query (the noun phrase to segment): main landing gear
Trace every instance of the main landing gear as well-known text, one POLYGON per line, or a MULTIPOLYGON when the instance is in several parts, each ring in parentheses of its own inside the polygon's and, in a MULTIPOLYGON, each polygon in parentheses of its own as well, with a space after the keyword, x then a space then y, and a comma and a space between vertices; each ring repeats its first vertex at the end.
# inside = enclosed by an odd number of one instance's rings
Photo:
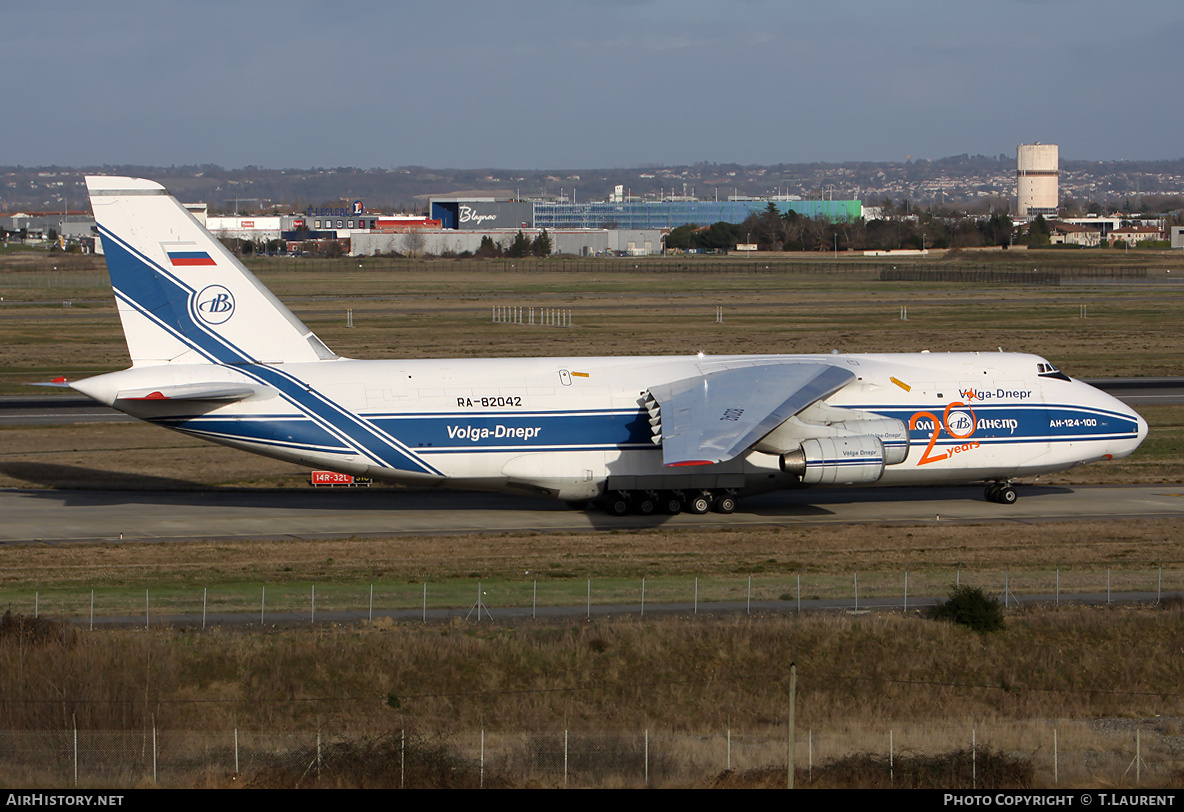
POLYGON ((985 492, 985 496, 988 501, 1007 505, 1014 504, 1017 500, 1018 496, 1016 492, 1009 482, 997 482, 987 485, 985 492))
POLYGON ((694 491, 619 491, 609 494, 603 503, 605 511, 611 515, 621 516, 631 513, 642 515, 650 515, 658 511, 670 515, 675 515, 684 511, 698 516, 712 511, 723 514, 732 514, 737 506, 736 494, 731 491, 712 492, 707 490, 694 491))

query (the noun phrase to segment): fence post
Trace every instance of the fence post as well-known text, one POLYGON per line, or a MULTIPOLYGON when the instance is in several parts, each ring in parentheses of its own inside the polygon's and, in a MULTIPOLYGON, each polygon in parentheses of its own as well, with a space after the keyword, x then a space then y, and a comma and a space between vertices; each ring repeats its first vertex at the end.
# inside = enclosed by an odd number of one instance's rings
POLYGON ((790 669, 789 703, 787 731, 787 789, 794 789, 795 777, 794 749, 795 727, 796 681, 796 664, 791 662, 790 669))

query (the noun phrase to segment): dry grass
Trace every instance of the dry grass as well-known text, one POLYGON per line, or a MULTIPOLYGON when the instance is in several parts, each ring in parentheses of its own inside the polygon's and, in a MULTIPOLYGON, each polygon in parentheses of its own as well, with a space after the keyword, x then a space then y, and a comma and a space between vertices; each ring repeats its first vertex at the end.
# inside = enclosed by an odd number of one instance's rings
MULTIPOLYGON (((409 729, 438 742, 445 733, 451 743, 435 757, 472 765, 478 759, 478 730, 485 730, 490 776, 511 775, 516 783, 555 779, 556 735, 568 728, 573 753, 596 753, 597 775, 611 774, 613 758, 634 767, 624 785, 638 782, 642 731, 650 730, 652 783, 681 786, 720 773, 730 730, 734 775, 719 782, 730 786, 744 770, 778 775, 773 765, 783 762, 790 662, 796 664, 799 783, 823 785, 880 785, 889 751, 897 758, 897 782, 963 787, 940 771, 957 771, 972 741, 1026 778, 981 779, 978 786, 1050 785, 1054 729, 1063 786, 1126 785, 1135 727, 1141 728, 1145 781, 1168 783, 1184 730, 1177 664, 1183 616, 1177 608, 1134 610, 1070 609, 1012 612, 1006 632, 984 636, 912 615, 696 618, 556 624, 408 624, 268 633, 223 631, 202 635, 172 631, 0 636, 0 730, 82 729, 195 731, 321 729, 329 739, 354 743, 338 749, 344 766, 316 786, 376 786, 392 780, 392 732, 409 729), (368 772, 359 751, 379 753, 368 772)), ((289 767, 259 781, 294 784, 289 767)))
POLYGON ((535 580, 576 581, 592 578, 736 576, 832 575, 847 578, 855 571, 868 574, 909 572, 916 578, 931 570, 996 571, 1009 566, 1015 575, 1027 571, 1096 572, 1106 567, 1153 570, 1162 563, 1168 569, 1181 564, 1180 540, 1184 519, 1152 519, 1116 521, 913 525, 839 525, 565 533, 511 533, 488 536, 447 535, 423 537, 192 541, 181 544, 161 542, 0 546, 0 584, 9 590, 27 586, 87 588, 217 584, 237 580, 271 583, 311 581, 366 584, 374 580, 413 582, 481 578, 528 584, 535 580))
MULTIPOLYGON (((1177 281, 1159 269, 1143 281, 1092 281, 1052 288, 945 283, 890 283, 877 281, 877 270, 856 262, 827 267, 798 260, 773 273, 751 273, 729 260, 620 262, 448 263, 389 263, 345 259, 334 263, 252 262, 257 275, 333 348, 345 356, 374 358, 621 355, 772 352, 993 350, 997 347, 1045 354, 1073 376, 1177 374, 1184 351, 1184 336, 1174 328, 1181 292, 1177 281), (572 309, 573 329, 534 328, 491 324, 491 305, 572 309), (725 307, 725 324, 715 324, 715 306, 725 307), (346 328, 346 309, 354 310, 354 328, 346 328), (910 308, 907 322, 899 319, 902 304, 910 308), (1081 305, 1087 306, 1089 318, 1079 318, 1081 305)), ((98 270, 51 270, 53 259, 17 272, 0 266, 0 345, 5 346, 5 368, 0 373, 0 393, 19 394, 22 383, 61 374, 77 377, 125 367, 127 360, 112 298, 98 270)), ((1055 253, 1045 256, 1033 253, 1018 261, 1044 265, 1065 261, 1055 253)), ((1136 260, 1170 267, 1176 257, 1147 254, 1136 260)), ((1111 262, 1112 256, 1073 257, 1076 264, 1111 262)), ((945 264, 982 263, 979 257, 942 259, 945 264)))
MULTIPOLYGON (((1077 752, 1076 786, 1123 785, 1133 727, 1142 724, 1146 759, 1171 766, 1181 744, 1180 607, 1161 609, 1044 609, 1010 613, 1007 631, 984 637, 911 615, 697 618, 471 626, 388 623, 349 628, 79 633, 9 621, 0 631, 0 728, 184 729, 332 729, 348 735, 339 785, 389 786, 390 730, 453 731, 468 738, 437 753, 440 763, 472 764, 474 731, 482 727, 522 758, 539 751, 538 735, 567 726, 587 737, 634 735, 647 728, 701 775, 718 776, 723 732, 736 736, 734 769, 772 775, 784 742, 788 663, 796 662, 799 678, 797 760, 849 771, 859 753, 861 775, 881 775, 887 737, 931 774, 934 755, 956 764, 970 731, 1012 760, 1031 763, 1037 786, 1051 786, 1050 735, 1055 726, 1061 750, 1077 752)), ((368 260, 363 270, 269 267, 260 274, 330 345, 344 354, 369 357, 793 351, 993 349, 1040 351, 1074 375, 1178 374, 1184 336, 1175 327, 1178 292, 1165 280, 1038 289, 876 283, 867 275, 705 273, 661 273, 651 263, 632 274, 430 270, 426 273, 375 270, 368 260), (492 303, 574 308, 577 326, 570 331, 490 325, 492 303), (726 306, 726 324, 713 324, 715 305, 726 306), (359 328, 343 327, 348 306, 359 328)), ((795 528, 271 542, 0 547, 0 582, 9 598, 31 588, 132 590, 222 584, 462 582, 475 574, 509 586, 527 584, 527 570, 559 584, 585 578, 765 576, 768 590, 801 572, 836 590, 852 571, 948 575, 951 570, 1046 577, 1055 566, 1089 580, 1108 564, 1120 569, 1180 563, 1178 520, 1130 522, 795 528)), ((299 469, 141 426, 10 428, 0 432, 0 486, 299 487, 305 480, 299 469)), ((77 375, 120 368, 127 363, 109 292, 81 266, 39 288, 44 271, 0 277, 4 391, 61 372, 77 375)), ((1059 475, 1053 481, 1159 482, 1184 476, 1184 412, 1148 409, 1153 440, 1132 460, 1059 475)), ((277 766, 273 784, 290 786, 293 777, 277 766)), ((692 784, 669 775, 655 783, 692 784)))

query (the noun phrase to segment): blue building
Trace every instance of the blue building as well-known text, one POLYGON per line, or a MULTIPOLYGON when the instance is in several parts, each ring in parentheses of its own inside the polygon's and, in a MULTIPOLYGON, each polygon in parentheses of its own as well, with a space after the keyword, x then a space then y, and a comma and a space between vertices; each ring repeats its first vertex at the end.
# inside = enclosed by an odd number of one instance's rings
POLYGON ((860 219, 863 215, 861 200, 789 200, 769 199, 697 200, 693 199, 641 201, 637 200, 581 202, 526 202, 473 198, 467 199, 441 198, 431 200, 431 217, 440 220, 444 228, 464 229, 513 228, 642 230, 670 229, 689 224, 707 226, 721 221, 738 224, 752 214, 765 211, 770 202, 783 214, 792 211, 809 218, 820 216, 833 221, 860 219))
POLYGON ((671 229, 688 224, 706 226, 722 221, 737 224, 742 223, 750 214, 765 212, 770 202, 783 214, 792 211, 806 217, 822 216, 830 220, 852 220, 862 217, 861 201, 827 200, 784 200, 749 199, 722 201, 700 200, 642 201, 567 203, 534 203, 534 224, 537 228, 671 229))

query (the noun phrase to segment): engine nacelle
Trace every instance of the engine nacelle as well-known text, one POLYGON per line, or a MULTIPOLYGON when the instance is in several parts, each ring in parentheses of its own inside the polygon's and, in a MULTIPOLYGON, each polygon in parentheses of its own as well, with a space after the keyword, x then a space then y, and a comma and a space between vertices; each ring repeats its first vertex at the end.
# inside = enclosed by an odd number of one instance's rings
POLYGON ((803 485, 836 485, 859 484, 877 481, 883 474, 885 462, 885 450, 883 442, 877 437, 868 435, 847 437, 829 437, 804 440, 799 448, 780 456, 780 466, 783 471, 798 476, 803 485))
POLYGON ((894 465, 904 462, 908 455, 910 439, 908 427, 903 421, 867 411, 834 407, 822 402, 816 402, 797 415, 788 419, 753 446, 759 451, 776 454, 792 454, 801 445, 810 439, 863 437, 867 436, 879 438, 883 444, 885 465, 894 465))
POLYGON ((884 417, 854 420, 831 424, 831 428, 848 431, 855 435, 874 436, 880 440, 884 449, 884 463, 889 466, 904 462, 908 455, 910 438, 907 426, 902 420, 884 417))

